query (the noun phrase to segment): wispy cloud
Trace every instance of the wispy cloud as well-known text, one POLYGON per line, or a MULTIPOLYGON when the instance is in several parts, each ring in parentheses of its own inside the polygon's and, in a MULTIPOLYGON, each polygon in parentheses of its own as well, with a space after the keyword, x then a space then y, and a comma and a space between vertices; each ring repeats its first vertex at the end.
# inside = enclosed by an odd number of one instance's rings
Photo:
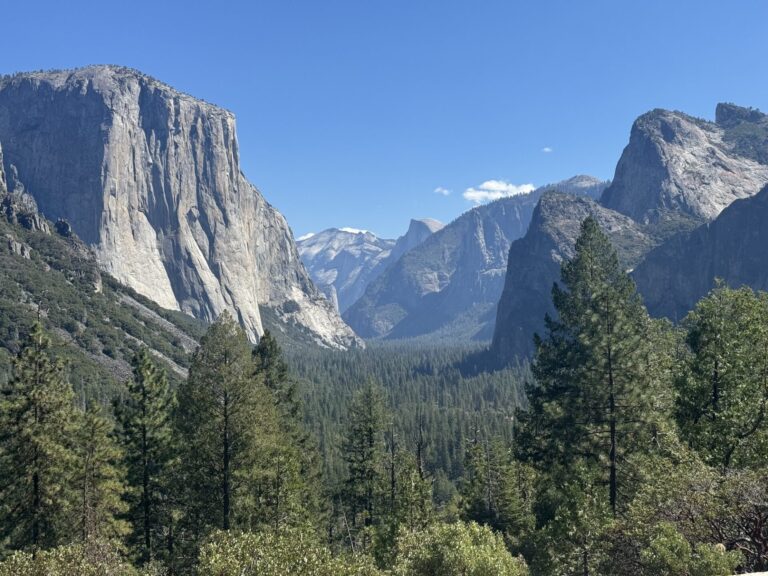
POLYGON ((552 153, 554 148, 547 146, 543 148, 542 147, 541 152, 546 153, 552 153))
POLYGON ((527 194, 535 190, 535 186, 529 183, 518 185, 512 184, 502 180, 489 180, 475 187, 466 188, 462 196, 467 200, 476 204, 480 204, 499 199, 523 194, 527 194))
POLYGON ((444 196, 448 196, 451 194, 451 190, 448 189, 443 187, 436 187, 433 192, 436 194, 444 196))

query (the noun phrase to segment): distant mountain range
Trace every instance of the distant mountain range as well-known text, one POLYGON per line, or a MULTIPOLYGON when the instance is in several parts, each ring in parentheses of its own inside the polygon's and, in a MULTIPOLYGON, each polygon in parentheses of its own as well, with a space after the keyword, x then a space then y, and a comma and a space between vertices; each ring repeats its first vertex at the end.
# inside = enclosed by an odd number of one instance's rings
MULTIPOLYGON (((149 344, 180 375, 201 326, 228 310, 255 342, 266 326, 296 340, 342 350, 365 345, 362 339, 421 339, 435 342, 489 340, 493 356, 503 364, 531 354, 533 333, 542 331, 544 315, 553 313, 550 294, 563 260, 571 256, 581 220, 591 213, 603 226, 627 269, 631 270, 652 314, 680 320, 720 276, 729 284, 768 288, 765 224, 768 212, 768 116, 754 109, 719 103, 713 123, 676 111, 654 110, 636 119, 611 183, 584 175, 475 207, 445 226, 431 219, 411 220, 407 233, 395 240, 352 228, 330 229, 295 241, 285 219, 241 173, 234 116, 230 112, 184 94, 138 71, 116 66, 93 66, 76 70, 26 73, 0 77, 0 210, 5 238, 0 282, 14 298, 0 298, 6 318, 26 319, 41 296, 34 286, 48 282, 61 299, 54 305, 79 310, 71 323, 51 312, 60 337, 78 342, 86 356, 119 375, 126 371, 128 351, 114 351, 115 326, 83 321, 94 314, 122 319, 119 330, 149 344), (95 308, 90 294, 101 285, 107 299, 95 308), (134 327, 126 310, 134 311, 151 330, 134 327), (74 297, 71 290, 88 291, 88 297, 74 297), (201 321, 189 324, 182 312, 201 321)), ((13 350, 14 335, 8 332, 0 343, 13 350)))
POLYGON ((586 176, 578 176, 559 183, 539 188, 532 192, 502 199, 471 209, 432 235, 419 245, 404 254, 368 285, 363 295, 343 313, 343 317, 358 334, 365 338, 425 338, 435 340, 464 341, 469 339, 486 340, 492 336, 496 313, 496 306, 502 291, 510 243, 525 233, 537 202, 546 190, 556 190, 589 197, 598 197, 608 183, 586 176))
POLYGON ((298 239, 297 244, 302 260, 316 285, 333 303, 337 310, 344 312, 361 297, 368 285, 380 275, 390 265, 395 262, 406 252, 419 245, 429 236, 443 227, 442 223, 432 219, 411 220, 408 231, 397 240, 379 238, 371 232, 350 228, 330 229, 298 239))

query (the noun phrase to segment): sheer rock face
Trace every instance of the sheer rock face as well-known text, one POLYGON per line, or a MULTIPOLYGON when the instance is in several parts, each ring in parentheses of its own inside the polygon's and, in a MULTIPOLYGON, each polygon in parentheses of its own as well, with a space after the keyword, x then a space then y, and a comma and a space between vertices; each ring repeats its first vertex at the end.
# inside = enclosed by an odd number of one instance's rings
POLYGON ((665 221, 690 220, 690 227, 713 219, 734 200, 755 195, 768 181, 768 166, 759 162, 764 156, 749 152, 749 143, 759 148, 760 132, 765 129, 765 116, 757 111, 720 104, 717 113, 717 122, 713 123, 691 117, 679 112, 655 110, 638 118, 632 128, 629 142, 618 163, 612 184, 603 194, 601 202, 604 206, 629 216, 641 223, 661 224, 665 221))
POLYGON ((650 252, 634 272, 633 276, 651 314, 657 316, 665 316, 675 321, 681 320, 696 303, 714 287, 716 278, 721 278, 731 287, 749 286, 755 289, 768 290, 768 253, 765 248, 768 244, 768 186, 751 198, 736 201, 722 212, 717 219, 688 233, 679 235, 650 252))
POLYGON ((511 244, 504 290, 499 302, 492 350, 499 360, 506 363, 533 353, 533 334, 543 335, 545 314, 555 316, 551 295, 552 284, 559 280, 562 262, 573 257, 575 246, 583 220, 592 215, 617 248, 622 263, 629 269, 653 246, 653 242, 640 225, 628 217, 603 207, 589 198, 553 192, 543 195, 534 212, 530 227, 524 237, 511 244))
POLYGON ((343 316, 361 336, 395 339, 416 337, 454 341, 487 340, 491 338, 496 317, 496 306, 503 289, 510 243, 525 234, 538 199, 545 191, 553 188, 583 195, 599 195, 607 184, 590 177, 583 176, 538 189, 531 193, 502 199, 470 210, 426 239, 422 244, 406 253, 368 286, 364 295, 343 316))
POLYGON ((6 168, 12 164, 47 218, 64 218, 81 238, 94 247, 101 267, 127 285, 166 308, 177 309, 210 321, 227 309, 237 318, 253 341, 263 332, 259 306, 271 307, 282 321, 307 328, 321 344, 336 347, 352 346, 359 341, 312 284, 301 263, 286 221, 241 174, 234 116, 230 112, 178 92, 134 70, 110 66, 97 66, 71 71, 20 74, 0 79, 0 140, 4 146, 6 168))

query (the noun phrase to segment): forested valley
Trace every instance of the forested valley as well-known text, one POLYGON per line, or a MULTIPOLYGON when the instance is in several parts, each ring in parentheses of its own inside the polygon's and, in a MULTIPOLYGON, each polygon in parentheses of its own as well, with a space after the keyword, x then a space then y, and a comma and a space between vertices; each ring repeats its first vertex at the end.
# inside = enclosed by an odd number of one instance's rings
POLYGON ((491 370, 482 348, 373 343, 365 350, 337 352, 295 345, 267 332, 254 348, 239 325, 225 313, 209 327, 189 362, 188 377, 169 377, 148 349, 135 352, 132 376, 107 399, 90 380, 84 387, 52 342, 44 318, 15 328, 24 336, 0 395, 0 575, 320 575, 519 575, 714 576, 768 570, 768 295, 748 288, 715 287, 679 325, 650 318, 633 284, 596 220, 584 220, 573 259, 565 262, 552 296, 558 316, 547 319, 532 362, 491 370))

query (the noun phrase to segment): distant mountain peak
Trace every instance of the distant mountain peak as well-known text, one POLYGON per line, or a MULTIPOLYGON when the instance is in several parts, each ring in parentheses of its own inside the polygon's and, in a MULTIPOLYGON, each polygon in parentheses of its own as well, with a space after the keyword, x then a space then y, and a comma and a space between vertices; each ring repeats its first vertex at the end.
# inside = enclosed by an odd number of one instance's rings
POLYGON ((370 283, 404 254, 421 243, 443 226, 436 219, 411 219, 408 232, 396 240, 380 238, 369 231, 350 227, 332 228, 298 240, 298 247, 302 260, 316 284, 337 309, 343 312, 356 302, 370 283))
POLYGON ((419 219, 412 219, 409 226, 409 230, 415 226, 422 224, 426 226, 432 233, 436 232, 446 225, 441 222, 431 218, 423 218, 419 219))
POLYGON ((567 179, 555 185, 570 186, 574 188, 586 188, 607 183, 605 181, 590 175, 580 174, 567 179))

